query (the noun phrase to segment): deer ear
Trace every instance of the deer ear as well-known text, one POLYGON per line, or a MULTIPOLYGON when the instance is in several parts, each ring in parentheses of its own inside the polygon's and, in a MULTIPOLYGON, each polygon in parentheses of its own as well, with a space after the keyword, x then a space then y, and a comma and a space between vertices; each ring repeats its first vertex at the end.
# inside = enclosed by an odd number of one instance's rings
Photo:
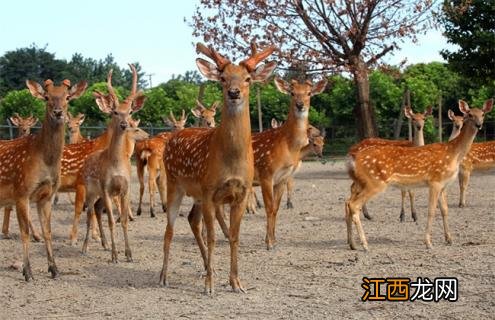
POLYGON ((85 80, 81 81, 74 86, 71 87, 69 91, 69 100, 72 100, 80 97, 85 91, 87 87, 87 81, 83 81, 85 80))
POLYGON ((100 92, 95 90, 93 93, 93 95, 98 106, 101 111, 107 114, 111 114, 113 109, 113 101, 110 96, 104 95, 104 94, 100 92))
POLYGON ((321 80, 315 85, 313 85, 311 95, 312 96, 322 93, 326 87, 328 82, 326 78, 325 78, 321 80))
POLYGON ((138 111, 141 110, 144 105, 145 99, 146 101, 146 96, 142 93, 144 92, 139 92, 133 102, 132 105, 131 109, 133 113, 138 111))
POLYGON ((29 125, 31 127, 35 125, 39 120, 37 117, 32 117, 31 115, 29 125))
POLYGON ((271 126, 272 128, 276 128, 278 127, 278 123, 276 119, 274 118, 272 118, 271 121, 271 126))
POLYGON ((31 80, 26 80, 26 85, 28 88, 30 92, 34 97, 44 100, 46 100, 44 88, 43 90, 42 86, 35 81, 31 80))
POLYGON ((482 111, 485 113, 487 113, 491 111, 493 107, 493 103, 494 103, 493 99, 489 99, 485 101, 482 111))
POLYGON ((79 117, 79 125, 80 125, 84 122, 85 118, 85 115, 84 114, 80 114, 79 117))
POLYGON ((216 110, 219 104, 219 102, 217 101, 213 103, 210 108, 210 111, 212 111, 216 113, 216 110))
POLYGON ((220 81, 220 74, 218 69, 216 65, 205 60, 201 58, 196 58, 196 63, 200 72, 209 80, 216 81, 220 81))
POLYGON ((19 125, 19 119, 17 115, 13 115, 15 116, 9 117, 10 122, 13 124, 13 125, 18 127, 19 125))
POLYGON ((448 116, 450 120, 455 121, 455 113, 451 110, 449 108, 448 112, 448 116))
POLYGON ((407 105, 404 109, 404 114, 407 118, 412 119, 413 115, 412 109, 408 106, 407 105))
POLYGON ((285 94, 290 94, 290 84, 282 79, 278 77, 274 77, 274 82, 276 86, 279 91, 285 94))
POLYGON ((193 108, 192 110, 191 108, 191 113, 197 118, 201 118, 201 113, 197 108, 193 108))
POLYGON ((426 117, 432 115, 433 111, 432 106, 428 106, 426 110, 424 111, 423 115, 426 117))
POLYGON ((262 82, 269 78, 273 72, 277 65, 277 63, 273 61, 274 62, 269 62, 261 65, 256 68, 251 74, 252 82, 262 82))
POLYGON ((470 109, 467 103, 468 102, 462 101, 464 100, 459 100, 458 105, 459 103, 459 108, 462 113, 465 114, 469 113, 470 109))

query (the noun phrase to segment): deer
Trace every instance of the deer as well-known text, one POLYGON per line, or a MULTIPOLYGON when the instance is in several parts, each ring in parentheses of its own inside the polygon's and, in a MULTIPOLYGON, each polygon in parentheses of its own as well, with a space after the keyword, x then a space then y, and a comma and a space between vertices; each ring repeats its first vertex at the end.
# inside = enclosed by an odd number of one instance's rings
POLYGON ((46 102, 46 110, 40 131, 35 134, 3 142, 0 146, 0 205, 5 206, 15 206, 23 247, 23 274, 25 281, 30 281, 33 277, 29 257, 29 208, 31 200, 36 204, 47 254, 48 268, 52 278, 57 278, 59 274, 53 254, 51 228, 51 200, 59 184, 62 153, 64 145, 64 125, 69 101, 80 97, 86 89, 87 81, 82 81, 71 87, 70 80, 64 79, 61 85, 55 85, 52 80, 45 80, 43 86, 32 80, 27 80, 26 83, 31 95, 46 102))
POLYGON ((459 100, 459 108, 465 115, 464 123, 460 133, 456 138, 446 143, 435 143, 423 146, 413 147, 401 147, 389 145, 383 145, 365 149, 350 155, 348 163, 348 173, 352 180, 351 193, 350 198, 345 201, 345 217, 347 229, 347 242, 352 250, 356 249, 352 233, 352 224, 355 224, 364 250, 368 251, 368 244, 359 216, 362 205, 374 196, 382 192, 390 185, 398 185, 402 187, 408 187, 426 185, 429 190, 428 216, 425 234, 425 244, 428 249, 432 248, 431 232, 438 201, 443 220, 444 234, 447 244, 452 244, 452 239, 448 223, 448 208, 446 196, 446 188, 457 176, 461 162, 469 150, 478 131, 482 127, 485 114, 491 111, 493 107, 493 100, 487 100, 484 104, 483 109, 470 108, 465 101, 459 100))
POLYGON ((199 120, 199 127, 214 128, 216 125, 215 118, 216 112, 217 106, 218 108, 219 103, 218 101, 214 102, 209 108, 205 106, 198 100, 196 100, 196 108, 191 109, 191 114, 199 120))
POLYGON ((205 293, 210 295, 214 294, 213 257, 215 241, 214 216, 224 204, 230 204, 230 216, 229 239, 231 260, 229 282, 234 292, 239 293, 246 292, 239 279, 238 262, 239 231, 243 214, 246 208, 247 194, 252 184, 254 173, 254 159, 251 141, 251 130, 249 104, 249 90, 252 83, 266 80, 276 67, 276 62, 269 62, 258 66, 258 64, 270 56, 275 49, 272 45, 258 52, 257 44, 251 42, 251 55, 237 65, 211 47, 198 43, 196 47, 198 52, 211 59, 213 63, 201 58, 195 60, 200 72, 209 80, 220 82, 223 90, 223 109, 220 126, 213 128, 189 128, 176 132, 168 142, 164 154, 164 158, 167 180, 167 224, 164 237, 163 255, 163 265, 160 275, 160 283, 163 287, 168 285, 167 273, 170 247, 174 232, 174 226, 182 199, 186 194, 194 199, 197 210, 192 210, 187 218, 200 250, 206 271, 205 284, 205 293), (207 228, 207 249, 202 238, 201 229, 202 218, 207 228))
MULTIPOLYGON (((135 153, 136 155, 136 165, 138 180, 140 185, 139 202, 136 214, 140 216, 142 212, 142 200, 144 192, 144 173, 146 166, 148 169, 148 184, 150 200, 150 217, 155 218, 154 207, 154 195, 158 188, 162 204, 162 208, 165 213, 166 209, 166 185, 165 170, 163 164, 163 153, 165 146, 171 135, 171 132, 162 132, 153 137, 136 143, 135 153)), ((164 123, 171 125, 173 132, 183 129, 186 125, 187 117, 183 109, 181 117, 177 120, 171 111, 168 119, 164 119, 164 123)))
POLYGON ((294 172, 299 164, 302 148, 308 145, 308 117, 311 97, 324 91, 328 81, 324 79, 315 84, 308 80, 301 83, 295 80, 290 83, 276 77, 275 82, 277 88, 280 92, 291 95, 288 118, 280 127, 264 131, 253 135, 255 181, 260 184, 267 218, 267 222, 265 242, 268 250, 272 250, 276 242, 275 235, 275 228, 277 215, 284 189, 288 179, 294 172))
MULTIPOLYGON (((21 117, 17 112, 13 116, 9 117, 9 121, 18 128, 18 137, 24 137, 30 135, 30 129, 40 120, 32 115, 25 118, 21 117)), ((4 239, 10 239, 9 228, 10 217, 12 210, 12 206, 6 206, 4 210, 4 216, 2 230, 2 235, 4 239)), ((29 228, 32 234, 34 240, 37 242, 41 241, 41 237, 36 229, 33 224, 29 216, 29 228)))
MULTIPOLYGON (((466 206, 466 191, 472 171, 476 171, 489 170, 495 168, 495 141, 483 142, 473 143, 469 151, 461 163, 458 177, 460 190, 459 207, 462 208, 466 206)), ((453 129, 449 140, 456 138, 459 134, 463 124, 464 117, 460 116, 456 116, 452 110, 448 110, 448 117, 453 121, 453 129)))
POLYGON ((131 164, 130 159, 133 153, 134 146, 136 141, 147 139, 149 135, 137 127, 139 122, 134 122, 131 118, 131 114, 139 110, 143 105, 138 108, 133 107, 134 100, 144 94, 139 91, 120 103, 109 81, 108 87, 112 100, 102 100, 101 105, 105 112, 115 114, 117 121, 112 121, 113 133, 108 148, 95 152, 88 156, 82 168, 82 173, 85 189, 87 209, 87 230, 82 249, 83 254, 87 254, 89 234, 91 227, 92 216, 96 216, 100 230, 102 245, 106 249, 106 243, 101 218, 101 209, 95 214, 95 204, 100 198, 107 213, 111 240, 111 258, 113 263, 118 263, 118 256, 115 241, 115 222, 112 210, 112 200, 119 204, 121 213, 120 218, 124 235, 126 260, 132 263, 132 256, 128 236, 128 216, 130 200, 131 170, 131 164))
MULTIPOLYGON (((411 119, 414 132, 413 141, 405 140, 392 140, 377 138, 367 138, 352 146, 349 150, 348 154, 351 155, 363 149, 373 147, 377 145, 389 145, 405 147, 420 146, 424 146, 424 131, 423 131, 425 123, 427 117, 432 115, 432 107, 430 106, 423 112, 415 113, 409 105, 404 108, 404 113, 407 118, 411 119)), ((405 222, 405 207, 406 191, 409 195, 411 212, 411 217, 415 223, 417 220, 417 214, 414 205, 414 190, 401 188, 401 210, 399 218, 400 222, 405 222)), ((364 217, 370 220, 372 219, 368 211, 365 203, 362 208, 364 217)))
POLYGON ((67 125, 69 133, 69 144, 79 143, 83 142, 87 139, 82 136, 80 131, 80 127, 84 121, 85 119, 85 115, 81 113, 79 113, 74 117, 69 111, 68 113, 68 118, 67 125))

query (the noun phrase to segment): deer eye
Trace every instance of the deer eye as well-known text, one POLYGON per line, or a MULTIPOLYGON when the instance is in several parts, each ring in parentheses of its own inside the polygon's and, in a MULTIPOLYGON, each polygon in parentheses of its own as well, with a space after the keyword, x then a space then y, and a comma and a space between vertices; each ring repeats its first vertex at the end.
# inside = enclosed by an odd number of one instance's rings
POLYGON ((247 77, 245 81, 245 82, 249 82, 248 83, 251 81, 251 77, 247 77))
POLYGON ((118 112, 117 111, 113 111, 114 116, 115 115, 118 115, 118 112))
POLYGON ((225 77, 221 76, 223 77, 220 77, 220 79, 222 82, 226 82, 226 81, 225 77))

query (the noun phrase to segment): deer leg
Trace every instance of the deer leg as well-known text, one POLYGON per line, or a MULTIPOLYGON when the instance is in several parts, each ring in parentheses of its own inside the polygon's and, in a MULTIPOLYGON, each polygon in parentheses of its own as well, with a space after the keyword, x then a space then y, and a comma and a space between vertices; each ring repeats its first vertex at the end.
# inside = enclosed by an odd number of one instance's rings
POLYGON ((274 245, 274 241, 271 231, 273 228, 272 226, 274 222, 273 217, 273 207, 274 203, 273 196, 273 186, 272 179, 265 179, 260 182, 265 208, 266 216, 267 220, 266 233, 265 242, 268 250, 273 249, 274 245))
POLYGON ((452 239, 449 228, 448 221, 448 208, 446 191, 447 190, 443 189, 440 194, 440 210, 442 215, 443 221, 445 239, 448 245, 452 244, 452 239))
POLYGON ((347 241, 349 245, 351 250, 356 250, 356 246, 352 235, 352 216, 349 205, 349 200, 348 200, 346 201, 345 202, 345 218, 347 230, 347 241))
POLYGON ((133 261, 132 256, 128 235, 128 214, 127 214, 129 210, 128 206, 129 202, 128 195, 129 197, 129 189, 128 191, 125 195, 120 197, 122 211, 121 220, 124 235, 125 247, 125 255, 128 263, 133 261))
POLYGON ((154 195, 156 191, 157 187, 156 182, 157 174, 157 170, 155 164, 155 160, 152 161, 151 156, 148 163, 148 175, 149 195, 150 211, 150 215, 153 219, 155 217, 154 208, 154 195))
POLYGON ((144 192, 145 185, 144 182, 144 167, 143 160, 139 159, 137 159, 136 164, 137 174, 140 187, 139 190, 139 202, 137 212, 136 211, 137 216, 140 216, 142 212, 141 205, 142 207, 142 200, 144 192))
POLYGON ((405 220, 405 206, 406 190, 402 189, 401 190, 401 207, 400 218, 400 222, 404 222, 405 220))
POLYGON ((256 193, 256 191, 255 193, 253 188, 253 191, 254 199, 256 203, 256 207, 258 208, 262 208, 263 206, 256 193))
MULTIPOLYGON (((48 271, 50 272, 53 279, 58 277, 59 273, 55 263, 52 247, 51 219, 51 206, 52 196, 46 196, 38 201, 37 206, 39 218, 41 224, 43 236, 47 253, 48 267, 48 271)), ((29 211, 27 215, 29 219, 29 211)), ((51 192, 51 185, 50 190, 51 192)))
POLYGON ((432 249, 431 234, 432 226, 439 197, 439 194, 441 189, 440 187, 435 185, 431 185, 429 189, 429 197, 427 225, 425 235, 425 242, 428 249, 432 249))
POLYGON ((105 234, 103 225, 102 220, 102 216, 104 209, 104 204, 102 199, 101 198, 94 204, 94 208, 101 236, 101 243, 105 251, 109 249, 107 240, 105 234))
POLYGON ((460 170, 459 174, 460 196, 459 207, 463 208, 464 207, 466 206, 466 190, 470 179, 471 171, 465 168, 460 170))
POLYGON ((192 231, 201 253, 202 259, 203 257, 204 268, 206 271, 207 265, 207 250, 202 233, 201 227, 202 225, 202 215, 201 208, 199 203, 194 203, 188 216, 188 221, 190 225, 192 231))
POLYGON ((158 177, 158 189, 162 205, 162 209, 165 214, 167 207, 166 203, 167 195, 167 194, 166 173, 165 168, 163 161, 160 160, 160 173, 158 177))
POLYGON ((29 226, 31 233, 33 237, 34 241, 39 242, 41 241, 41 237, 36 229, 36 228, 33 223, 31 218, 30 213, 28 216, 29 226))
POLYGON ((203 219, 206 226, 207 232, 207 261, 205 283, 205 294, 210 295, 214 294, 214 281, 213 256, 215 244, 215 237, 214 218, 215 206, 206 196, 202 203, 202 207, 203 219))
POLYGON ((275 245, 276 242, 276 238, 275 234, 276 226, 277 215, 279 210, 282 196, 284 192, 284 187, 285 189, 287 183, 283 182, 274 186, 274 190, 273 209, 273 213, 272 217, 273 221, 272 225, 271 234, 275 245))
MULTIPOLYGON (((361 187, 355 182, 354 181, 351 185, 351 194, 356 193, 356 194, 360 192, 361 191, 361 187)), ((372 218, 369 214, 366 204, 365 202, 362 206, 362 211, 365 218, 369 220, 372 220, 372 218)))
POLYGON ((74 246, 77 242, 78 225, 79 225, 81 213, 83 209, 86 192, 84 185, 79 185, 76 187, 75 206, 75 207, 73 223, 72 229, 70 233, 70 241, 72 246, 74 246))
POLYGON ((294 208, 293 204, 291 200, 294 186, 294 179, 291 175, 291 177, 289 177, 286 184, 287 188, 287 209, 292 209, 294 208))
POLYGON ((410 202, 411 210, 411 215, 414 222, 418 221, 417 220, 417 214, 414 205, 414 199, 415 195, 414 191, 410 189, 411 190, 408 190, 410 202))
POLYGON ((4 239, 10 239, 11 237, 9 233, 10 216, 12 211, 12 207, 10 206, 8 206, 4 208, 4 213, 2 229, 2 234, 4 239))
POLYGON ((368 220, 372 220, 372 218, 369 213, 367 208, 366 204, 363 204, 362 208, 363 216, 368 220))
POLYGON ((91 195, 86 198, 87 207, 86 212, 87 212, 86 227, 86 233, 82 249, 82 254, 84 255, 87 253, 89 240, 90 233, 92 220, 93 220, 92 216, 95 215, 95 197, 91 195))
POLYGON ((174 184, 167 181, 168 188, 167 189, 167 224, 164 237, 164 241, 163 250, 164 254, 162 270, 160 275, 160 279, 159 283, 163 286, 168 286, 168 281, 167 276, 169 255, 171 242, 173 237, 174 230, 174 226, 184 194, 184 191, 179 188, 174 184))
POLYGON ((224 205, 222 204, 221 204, 215 207, 215 215, 218 222, 226 239, 228 240, 229 238, 229 229, 226 224, 225 221, 224 209, 224 205))
POLYGON ((238 271, 238 250, 239 242, 240 226, 245 209, 247 198, 246 198, 239 204, 231 205, 230 216, 230 233, 229 240, 230 244, 231 262, 230 274, 229 281, 232 288, 234 292, 239 293, 245 293, 247 292, 241 283, 239 278, 238 271))
POLYGON ((112 202, 111 198, 108 194, 108 193, 104 191, 103 194, 103 198, 102 196, 105 206, 105 210, 107 211, 108 221, 110 231, 111 243, 112 243, 111 248, 111 256, 113 264, 118 262, 118 256, 116 248, 115 239, 115 222, 113 214, 112 202))
POLYGON ((33 277, 29 259, 29 224, 28 219, 29 203, 28 199, 22 199, 17 201, 16 206, 16 213, 20 231, 20 236, 22 241, 23 249, 23 274, 26 282, 31 280, 29 279, 34 279, 33 277))

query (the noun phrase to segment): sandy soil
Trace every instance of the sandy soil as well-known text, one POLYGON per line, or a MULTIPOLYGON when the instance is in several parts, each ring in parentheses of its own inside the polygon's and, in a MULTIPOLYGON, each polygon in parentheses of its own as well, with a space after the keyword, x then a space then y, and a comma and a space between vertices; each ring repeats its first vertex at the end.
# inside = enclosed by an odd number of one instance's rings
MULTIPOLYGON (((426 189, 417 189, 418 223, 413 223, 409 215, 406 222, 399 223, 400 191, 391 188, 368 204, 374 219, 363 223, 370 245, 370 252, 352 251, 346 245, 343 200, 348 197, 350 182, 344 170, 344 162, 329 162, 325 164, 315 162, 304 164, 296 179, 295 208, 290 210, 284 208, 280 211, 277 227, 278 247, 269 253, 264 246, 265 218, 263 209, 256 215, 245 215, 241 232, 240 262, 241 278, 249 293, 240 295, 232 293, 228 284, 229 247, 217 227, 216 272, 216 294, 212 297, 203 295, 202 261, 185 217, 179 218, 171 251, 170 288, 158 287, 159 272, 162 265, 162 250, 165 216, 162 212, 154 219, 150 218, 146 205, 145 214, 130 224, 131 245, 135 262, 110 263, 110 252, 104 251, 98 244, 92 241, 88 257, 80 254, 85 218, 81 222, 78 245, 72 248, 67 240, 73 209, 66 195, 61 196, 61 203, 55 208, 52 220, 55 256, 62 276, 55 281, 48 277, 44 243, 31 243, 31 261, 35 281, 26 284, 20 272, 11 268, 12 263, 21 257, 21 245, 16 221, 11 217, 13 240, 0 240, 0 319, 99 318, 141 318, 208 319, 231 318, 253 319, 350 318, 444 318, 467 319, 492 318, 495 310, 494 226, 495 222, 495 172, 473 176, 468 193, 468 208, 457 208, 458 196, 457 183, 449 187, 450 223, 455 244, 448 246, 444 243, 441 216, 437 215, 433 232, 434 249, 428 251, 423 244, 427 193, 426 189), (455 302, 360 302, 364 291, 360 286, 364 277, 457 277, 459 281, 459 300, 455 302)), ((122 231, 118 228, 119 257, 124 261, 122 231)), ((135 210, 138 190, 136 182, 133 186, 133 206, 135 210)), ((181 208, 185 214, 192 203, 188 199, 181 208)))

